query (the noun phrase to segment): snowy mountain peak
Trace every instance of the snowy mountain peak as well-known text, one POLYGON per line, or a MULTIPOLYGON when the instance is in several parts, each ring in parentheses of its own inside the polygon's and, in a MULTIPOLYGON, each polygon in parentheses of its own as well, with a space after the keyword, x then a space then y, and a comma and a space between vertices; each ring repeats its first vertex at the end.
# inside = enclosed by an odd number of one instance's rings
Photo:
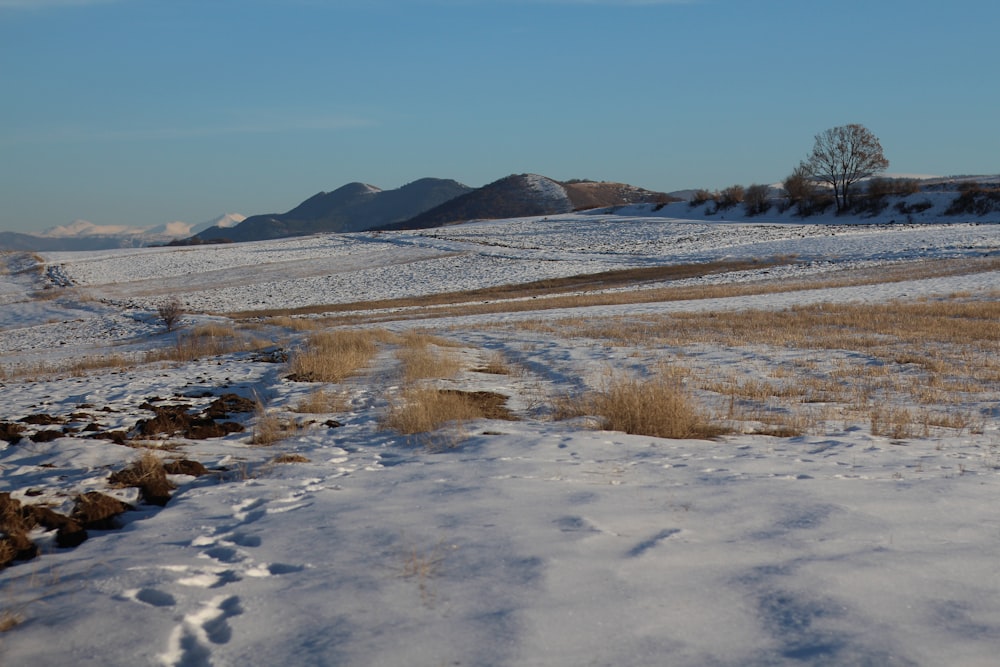
POLYGON ((47 238, 67 238, 106 235, 131 235, 143 233, 147 229, 120 225, 98 225, 86 220, 78 219, 67 225, 56 226, 42 232, 38 235, 47 238))

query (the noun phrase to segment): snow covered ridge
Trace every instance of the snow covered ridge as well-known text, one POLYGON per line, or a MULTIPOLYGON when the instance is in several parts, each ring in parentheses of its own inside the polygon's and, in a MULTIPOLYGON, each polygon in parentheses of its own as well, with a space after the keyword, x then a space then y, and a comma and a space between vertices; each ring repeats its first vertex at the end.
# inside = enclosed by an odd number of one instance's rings
POLYGON ((20 504, 68 515, 95 492, 131 507, 71 547, 73 532, 38 524, 23 533, 41 552, 0 571, 0 664, 157 665, 681 665, 992 665, 1000 622, 995 499, 1000 491, 1000 379, 986 313, 995 313, 1000 271, 980 267, 1000 256, 1000 224, 844 224, 741 223, 671 218, 669 207, 477 223, 421 232, 333 235, 223 246, 57 253, 0 255, 0 433, 0 491, 20 504), (312 336, 283 319, 242 325, 204 312, 451 291, 621 268, 781 256, 800 258, 799 263, 687 281, 736 283, 871 268, 914 269, 907 281, 724 298, 388 322, 366 367, 342 383, 292 380, 289 363, 312 336), (715 440, 672 439, 595 429, 596 415, 553 420, 555 400, 602 389, 611 377, 656 378, 663 363, 713 420, 740 426, 715 440), (856 303, 883 316, 908 315, 908 335, 940 306, 963 334, 984 323, 982 339, 867 335, 826 345, 688 335, 670 313, 688 312, 686 332, 752 308, 772 311, 775 330, 790 333, 810 304, 827 320, 856 303), (502 395, 516 420, 480 419, 411 437, 385 427, 383 418, 415 387, 502 395), (167 464, 168 498, 125 484, 144 451, 167 464), (127 363, 153 350, 252 338, 258 342, 170 361, 127 363), (435 377, 407 382, 401 369, 413 339, 438 360, 435 377), (175 295, 189 307, 176 339, 156 321, 154 306, 175 295), (964 262, 967 269, 921 279, 919 268, 937 260, 964 262), (282 435, 265 447, 256 436, 269 421, 282 435), (87 372, 82 363, 116 358, 123 362, 87 372), (37 363, 66 369, 47 374, 37 363))
POLYGON ((556 182, 546 177, 535 174, 526 174, 524 178, 529 188, 535 191, 542 200, 557 208, 564 207, 568 210, 571 206, 570 200, 563 186, 556 182))
POLYGON ((186 238, 211 227, 232 228, 244 220, 246 216, 236 213, 228 213, 203 223, 193 224, 179 221, 147 226, 100 225, 84 220, 77 220, 67 225, 56 226, 37 234, 23 234, 11 232, 0 232, 0 249, 9 248, 36 251, 70 251, 155 245, 186 238))

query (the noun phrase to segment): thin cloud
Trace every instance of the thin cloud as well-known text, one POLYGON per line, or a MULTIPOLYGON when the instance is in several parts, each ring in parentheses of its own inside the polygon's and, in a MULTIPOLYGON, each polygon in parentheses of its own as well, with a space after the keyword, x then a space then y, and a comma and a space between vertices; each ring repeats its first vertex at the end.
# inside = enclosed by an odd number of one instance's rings
POLYGON ((0 9, 14 9, 35 10, 53 7, 83 6, 114 3, 120 0, 0 0, 0 9))
POLYGON ((319 116, 314 117, 239 121, 225 124, 114 129, 90 129, 78 127, 63 127, 15 133, 0 141, 5 144, 83 142, 153 141, 165 141, 229 135, 247 135, 274 134, 286 132, 320 132, 337 131, 377 126, 378 122, 366 118, 342 116, 319 116))

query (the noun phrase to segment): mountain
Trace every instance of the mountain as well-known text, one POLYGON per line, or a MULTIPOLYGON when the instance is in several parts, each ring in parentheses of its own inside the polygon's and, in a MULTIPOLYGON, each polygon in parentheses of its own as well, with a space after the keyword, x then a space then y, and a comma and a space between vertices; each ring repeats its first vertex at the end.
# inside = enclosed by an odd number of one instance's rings
POLYGON ((56 226, 36 234, 12 232, 0 232, 0 250, 25 251, 66 251, 95 250, 163 244, 190 236, 204 229, 216 227, 231 227, 243 221, 246 217, 237 213, 229 213, 199 224, 174 221, 153 226, 137 227, 122 225, 100 225, 84 220, 77 220, 67 225, 56 226))
POLYGON ((674 201, 667 195, 620 183, 585 181, 560 182, 535 174, 519 174, 506 177, 463 195, 401 223, 384 227, 388 229, 422 229, 478 219, 494 219, 558 214, 576 210, 638 203, 674 201))
POLYGON ((232 229, 210 228, 196 234, 190 241, 199 242, 227 239, 234 241, 260 240, 325 232, 352 232, 387 226, 407 220, 423 212, 471 191, 469 187, 454 180, 423 178, 393 190, 382 190, 374 186, 362 183, 350 183, 330 192, 319 192, 286 213, 251 216, 232 229))

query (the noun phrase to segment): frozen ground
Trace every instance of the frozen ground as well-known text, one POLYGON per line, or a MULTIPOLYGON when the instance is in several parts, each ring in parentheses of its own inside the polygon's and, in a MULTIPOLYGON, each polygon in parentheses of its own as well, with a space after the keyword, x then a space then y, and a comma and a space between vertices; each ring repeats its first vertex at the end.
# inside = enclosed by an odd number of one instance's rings
MULTIPOLYGON (((40 266, 30 257, 8 254, 0 285, 1 422, 46 413, 76 428, 92 422, 104 430, 127 430, 152 414, 139 405, 156 398, 201 409, 224 392, 255 398, 304 429, 267 448, 249 444, 251 431, 203 440, 170 439, 163 457, 199 460, 216 474, 173 477, 179 488, 165 508, 139 504, 134 490, 110 489, 106 478, 138 455, 138 450, 80 434, 0 446, 0 489, 23 501, 68 511, 75 494, 98 489, 138 505, 119 530, 96 531, 76 549, 56 549, 52 534, 34 533, 43 555, 0 571, 0 609, 20 622, 0 637, 0 665, 564 665, 994 665, 1000 638, 1000 521, 994 507, 1000 488, 1000 386, 967 400, 977 425, 900 439, 877 434, 864 419, 834 418, 792 438, 734 434, 713 441, 664 439, 588 429, 586 420, 552 421, 545 406, 550 397, 598 387, 609 368, 642 374, 660 356, 676 361, 677 350, 653 350, 579 337, 558 325, 562 316, 595 321, 622 314, 757 308, 777 310, 805 303, 935 298, 955 293, 996 300, 1000 272, 982 271, 901 282, 719 299, 388 323, 393 331, 425 326, 454 342, 464 370, 442 386, 503 393, 520 421, 483 421, 450 429, 431 449, 377 425, 401 381, 391 344, 362 375, 330 388, 348 396, 348 407, 330 414, 290 413, 316 386, 287 380, 287 366, 254 352, 87 372, 40 372, 38 364, 63 365, 84 357, 135 353, 172 342, 155 320, 155 305, 175 295, 191 310, 181 330, 225 318, 207 314, 426 294, 639 266, 736 258, 797 257, 779 279, 902 265, 917 267, 932 259, 986 259, 1000 254, 1000 224, 848 225, 690 221, 637 215, 579 215, 473 224, 422 232, 323 236, 260 244, 45 255, 40 266), (504 375, 476 371, 500 352, 518 372, 504 375), (543 319, 553 330, 516 326, 517 319, 543 319), (309 462, 274 464, 276 455, 293 453, 309 462)), ((855 360, 856 352, 699 345, 686 348, 680 362, 706 375, 855 360)), ((255 333, 293 353, 305 334, 270 326, 255 333)), ((773 280, 776 268, 686 282, 773 280)), ((252 427, 254 415, 234 417, 252 427)))

